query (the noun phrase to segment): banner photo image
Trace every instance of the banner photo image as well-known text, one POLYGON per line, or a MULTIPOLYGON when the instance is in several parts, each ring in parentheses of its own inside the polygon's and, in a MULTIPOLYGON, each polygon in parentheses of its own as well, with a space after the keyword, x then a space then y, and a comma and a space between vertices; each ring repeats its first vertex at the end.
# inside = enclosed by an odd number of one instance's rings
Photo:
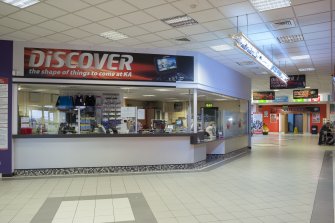
POLYGON ((287 83, 284 82, 279 79, 280 78, 274 77, 270 77, 270 89, 288 89, 301 88, 305 88, 306 86, 306 79, 305 75, 288 75, 289 79, 287 83))
POLYGON ((263 132, 263 115, 261 114, 252 114, 252 123, 251 128, 253 133, 256 134, 262 134, 263 132))
POLYGON ((318 89, 305 89, 303 90, 293 90, 293 99, 305 99, 314 98, 318 98, 318 89))
POLYGON ((262 92, 253 92, 253 100, 275 100, 275 92, 273 91, 266 91, 262 92))
POLYGON ((132 81, 174 82, 179 81, 194 81, 194 58, 191 56, 178 56, 172 55, 150 54, 115 52, 92 51, 82 50, 25 48, 24 53, 24 77, 31 78, 44 78, 67 79, 113 80, 132 81))

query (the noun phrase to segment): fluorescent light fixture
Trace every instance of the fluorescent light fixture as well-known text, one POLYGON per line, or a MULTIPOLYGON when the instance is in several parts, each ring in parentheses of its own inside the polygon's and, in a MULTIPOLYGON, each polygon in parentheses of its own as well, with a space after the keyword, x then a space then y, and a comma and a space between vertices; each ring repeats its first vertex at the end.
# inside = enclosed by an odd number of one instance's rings
POLYGON ((304 87, 307 89, 308 89, 312 88, 309 86, 304 87))
POLYGON ((53 108, 55 106, 51 105, 44 105, 45 108, 53 108))
POLYGON ((129 98, 125 96, 126 97, 122 97, 125 99, 129 98))
POLYGON ((162 21, 171 26, 175 28, 186 26, 197 24, 198 24, 198 22, 189 16, 185 15, 180 15, 182 16, 177 16, 163 19, 160 21, 162 21))
POLYGON ((220 45, 213 46, 209 47, 216 51, 220 51, 231 50, 233 49, 230 45, 224 44, 220 45))
POLYGON ((220 99, 214 99, 217 101, 223 101, 228 99, 218 98, 220 99))
POLYGON ((120 89, 124 90, 137 89, 136 87, 120 87, 120 89))
POLYGON ((123 34, 116 31, 107 31, 109 32, 104 32, 100 34, 98 34, 102 37, 107 38, 105 39, 115 40, 119 40, 123 39, 128 38, 128 36, 123 34))
POLYGON ((172 91, 172 89, 154 89, 157 91, 165 92, 172 91))
POLYGON ((257 62, 263 66, 274 75, 284 82, 285 84, 289 79, 289 77, 282 71, 269 59, 259 50, 257 48, 247 37, 245 37, 243 33, 238 33, 231 36, 231 37, 235 42, 235 46, 237 47, 247 55, 257 62))
POLYGON ((299 68, 298 70, 301 72, 314 71, 315 71, 315 68, 299 68))
POLYGON ((280 90, 276 89, 272 91, 278 92, 280 90))
POLYGON ((264 11, 281 8, 287 7, 291 6, 291 0, 250 0, 253 5, 257 10, 261 12, 264 11))
POLYGON ((154 97, 156 95, 141 95, 144 97, 154 97))
POLYGON ((21 9, 36 4, 40 2, 39 0, 1 0, 2 2, 13 5, 13 6, 21 8, 21 9))
POLYGON ((283 44, 284 43, 290 43, 303 41, 304 39, 303 35, 297 34, 299 35, 293 35, 283 36, 277 37, 278 41, 283 44))
POLYGON ((293 60, 299 60, 304 59, 308 59, 311 57, 308 55, 301 55, 299 56, 294 56, 290 58, 293 60))

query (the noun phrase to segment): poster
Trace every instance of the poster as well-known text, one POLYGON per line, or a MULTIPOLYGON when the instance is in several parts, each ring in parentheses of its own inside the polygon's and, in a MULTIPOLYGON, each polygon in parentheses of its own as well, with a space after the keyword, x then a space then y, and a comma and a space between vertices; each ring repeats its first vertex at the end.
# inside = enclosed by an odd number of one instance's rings
POLYGON ((306 89, 304 90, 293 90, 293 99, 305 99, 314 98, 318 98, 318 89, 306 89))
POLYGON ((255 134, 262 134, 263 132, 263 116, 264 115, 256 113, 258 114, 253 114, 252 117, 252 132, 255 134))
POLYGON ((96 51, 82 50, 60 49, 34 48, 24 48, 24 77, 29 78, 75 79, 108 80, 137 81, 171 82, 182 81, 194 81, 194 56, 185 56, 154 54, 147 54, 123 52, 114 52, 96 51))
POLYGON ((320 113, 312 113, 312 123, 320 123, 320 113))
POLYGON ((306 79, 305 75, 288 75, 289 79, 286 83, 280 80, 279 78, 275 77, 270 77, 270 89, 286 89, 301 88, 305 88, 306 86, 306 79))
POLYGON ((277 123, 277 114, 270 114, 270 123, 277 123))
POLYGON ((253 100, 274 100, 275 98, 275 92, 273 91, 264 91, 262 92, 253 92, 253 100))
POLYGON ((268 111, 264 111, 264 117, 268 117, 268 111))

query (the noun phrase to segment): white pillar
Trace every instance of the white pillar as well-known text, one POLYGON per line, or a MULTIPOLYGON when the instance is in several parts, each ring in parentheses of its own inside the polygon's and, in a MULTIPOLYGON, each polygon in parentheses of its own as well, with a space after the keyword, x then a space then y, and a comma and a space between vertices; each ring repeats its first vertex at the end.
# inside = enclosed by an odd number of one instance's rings
POLYGON ((193 90, 193 125, 194 133, 197 133, 197 125, 198 127, 197 120, 197 90, 195 87, 193 90))

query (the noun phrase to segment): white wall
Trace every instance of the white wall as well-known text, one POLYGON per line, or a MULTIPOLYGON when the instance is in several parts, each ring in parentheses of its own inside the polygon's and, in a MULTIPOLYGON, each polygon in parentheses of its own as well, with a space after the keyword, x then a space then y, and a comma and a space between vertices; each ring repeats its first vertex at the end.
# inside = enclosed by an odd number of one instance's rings
POLYGON ((201 89, 215 92, 224 94, 230 96, 236 97, 247 100, 250 100, 251 96, 251 79, 243 75, 238 72, 233 70, 214 60, 207 57, 207 56, 199 54, 198 57, 198 62, 196 66, 198 66, 198 82, 201 89))

